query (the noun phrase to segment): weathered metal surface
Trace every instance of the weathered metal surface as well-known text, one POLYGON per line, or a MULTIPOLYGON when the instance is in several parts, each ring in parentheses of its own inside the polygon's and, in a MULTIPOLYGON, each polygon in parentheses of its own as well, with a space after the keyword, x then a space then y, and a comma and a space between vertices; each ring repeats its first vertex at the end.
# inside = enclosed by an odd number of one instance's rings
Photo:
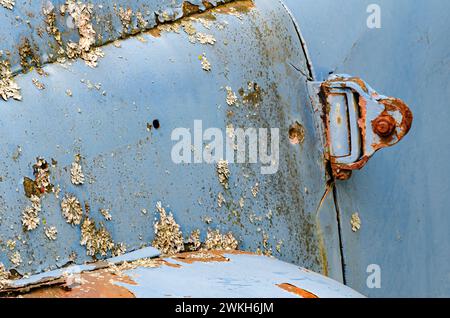
POLYGON ((107 260, 89 264, 81 265, 73 265, 66 267, 34 275, 30 277, 15 280, 13 279, 0 282, 0 295, 5 293, 25 291, 46 286, 58 285, 66 283, 67 276, 79 275, 83 273, 93 271, 113 265, 125 262, 132 262, 141 259, 155 258, 160 255, 159 251, 152 247, 148 247, 119 256, 107 259, 107 260))
MULTIPOLYGON (((11 290, 7 296, 12 297, 18 296, 28 298, 54 297, 65 298, 117 297, 122 298, 137 297, 142 298, 155 297, 159 298, 172 297, 187 297, 191 298, 206 297, 234 297, 253 298, 257 297, 310 298, 320 298, 362 297, 362 295, 339 283, 320 275, 299 267, 272 258, 242 252, 220 251, 202 251, 189 253, 181 253, 165 259, 158 258, 141 262, 131 262, 116 266, 104 267, 103 263, 95 264, 96 270, 86 269, 60 276, 53 286, 36 286, 28 291, 23 289, 17 290, 11 290)), ((128 255, 123 256, 128 259, 128 255)))
POLYGON ((0 105, 0 132, 3 141, 0 150, 1 240, 0 260, 7 269, 19 274, 36 273, 61 267, 69 262, 78 263, 111 257, 111 253, 126 247, 129 252, 150 245, 154 238, 155 208, 158 201, 174 216, 186 239, 195 230, 199 230, 200 240, 204 242, 208 229, 234 233, 241 249, 268 254, 341 279, 336 217, 331 213, 332 201, 328 195, 322 200, 328 186, 323 157, 323 148, 307 92, 306 81, 310 72, 296 27, 280 2, 258 0, 226 5, 189 20, 198 31, 213 36, 215 44, 194 43, 178 24, 170 25, 102 47, 104 55, 94 69, 80 59, 62 64, 54 63, 43 66, 44 75, 38 75, 36 70, 16 76, 15 80, 21 88, 22 101, 10 100, 0 105), (229 127, 280 128, 279 170, 275 175, 261 175, 261 164, 230 164, 229 189, 225 189, 218 178, 216 164, 176 164, 171 159, 172 142, 171 133, 175 128, 184 127, 191 129, 198 118, 202 120, 203 127, 229 127), (39 218, 40 224, 28 224, 31 230, 25 231, 21 215, 28 205, 39 218), (299 144, 291 144, 288 130, 295 122, 305 129, 299 144), (227 106, 228 86, 239 104, 227 106), (40 211, 33 206, 33 195, 39 198, 40 211), (46 87, 39 90, 32 78, 37 78, 46 87), (331 238, 323 241, 323 231, 331 238))
POLYGON ((414 117, 407 105, 400 99, 380 95, 361 79, 343 74, 330 76, 325 82, 310 82, 310 88, 313 102, 318 104, 316 108, 320 116, 318 120, 324 120, 324 131, 326 132, 327 158, 330 162, 333 176, 340 180, 347 180, 351 175, 351 171, 363 168, 376 151, 396 144, 409 132, 414 117))
POLYGON ((135 284, 117 283, 120 287, 126 287, 137 297, 220 297, 247 297, 254 298, 277 297, 310 297, 314 295, 319 298, 348 297, 362 297, 347 287, 330 279, 294 265, 282 262, 273 258, 239 253, 221 253, 226 260, 216 260, 212 261, 207 258, 193 263, 182 261, 175 258, 168 259, 168 262, 180 265, 180 267, 163 266, 155 268, 138 268, 123 272, 136 283, 135 284), (304 290, 304 294, 292 293, 292 290, 304 290), (286 285, 294 286, 287 290, 286 285))
MULTIPOLYGON (((50 297, 53 293, 62 297, 64 293, 58 293, 56 287, 72 290, 72 284, 79 284, 83 281, 84 277, 92 278, 96 281, 87 283, 95 286, 89 286, 89 293, 93 298, 95 293, 102 297, 108 297, 104 293, 104 288, 107 281, 104 279, 97 280, 101 273, 101 269, 105 269, 103 273, 108 272, 110 268, 118 264, 131 263, 144 259, 146 260, 156 258, 160 255, 159 251, 152 247, 148 247, 142 249, 121 255, 121 256, 110 258, 106 260, 84 265, 73 265, 55 270, 41 273, 26 278, 5 280, 0 280, 0 297, 11 295, 18 295, 30 292, 33 292, 33 296, 38 296, 43 288, 48 288, 45 292, 50 297), (103 283, 98 286, 95 284, 98 282, 103 283), (98 273, 91 274, 94 270, 98 273), (35 290, 41 290, 35 293, 35 290), (97 286, 99 290, 96 292, 97 286)), ((109 293, 109 297, 115 297, 113 293, 109 293)), ((105 287, 115 287, 110 284, 105 287)), ((77 297, 74 293, 72 296, 77 297)))
POLYGON ((0 40, 2 44, 1 50, 11 63, 12 69, 16 72, 23 71, 27 72, 34 67, 38 67, 46 63, 70 57, 69 43, 78 43, 85 34, 79 32, 86 24, 77 23, 79 17, 85 14, 89 19, 87 24, 92 26, 88 33, 92 35, 92 47, 97 46, 153 28, 158 24, 176 20, 194 13, 201 12, 220 3, 230 2, 230 0, 214 1, 194 0, 190 1, 176 0, 137 0, 131 1, 119 0, 114 2, 98 0, 89 1, 41 0, 28 2, 16 2, 12 10, 0 6, 2 21, 0 28, 0 40))
POLYGON ((450 188, 447 167, 450 154, 450 133, 448 105, 450 90, 448 79, 450 75, 448 49, 450 45, 448 18, 449 2, 444 0, 417 1, 403 0, 392 1, 384 0, 376 1, 381 10, 381 29, 368 29, 366 22, 368 17, 367 6, 375 2, 368 0, 350 0, 344 1, 322 0, 285 0, 297 18, 308 46, 315 68, 317 80, 325 80, 332 71, 354 74, 368 81, 381 92, 393 96, 399 96, 410 105, 414 114, 414 127, 406 138, 396 146, 371 159, 364 169, 345 182, 338 182, 336 187, 343 244, 345 276, 348 285, 369 296, 388 297, 448 297, 450 293, 450 270, 449 235, 450 217, 448 212, 450 188), (379 265, 381 270, 381 288, 369 288, 367 271, 369 264, 379 265), (358 218, 352 218, 357 212, 360 219, 360 229, 354 233, 352 228, 358 218))

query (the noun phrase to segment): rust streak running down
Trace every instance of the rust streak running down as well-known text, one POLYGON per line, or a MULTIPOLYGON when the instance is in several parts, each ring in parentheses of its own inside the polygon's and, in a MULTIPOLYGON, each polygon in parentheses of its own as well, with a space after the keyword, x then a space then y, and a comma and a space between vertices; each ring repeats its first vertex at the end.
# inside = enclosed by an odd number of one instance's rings
POLYGON ((288 283, 284 283, 275 285, 286 291, 297 295, 303 298, 319 298, 318 296, 310 292, 293 285, 288 283))

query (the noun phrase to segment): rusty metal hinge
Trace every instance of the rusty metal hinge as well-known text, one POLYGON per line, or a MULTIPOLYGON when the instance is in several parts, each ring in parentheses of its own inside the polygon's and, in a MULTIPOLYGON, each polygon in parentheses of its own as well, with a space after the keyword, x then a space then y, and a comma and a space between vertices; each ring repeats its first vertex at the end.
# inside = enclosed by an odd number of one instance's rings
POLYGON ((413 119, 413 115, 407 105, 400 99, 379 95, 365 82, 359 78, 346 75, 333 75, 323 82, 310 82, 311 96, 315 110, 320 115, 323 126, 326 149, 326 158, 330 163, 334 177, 341 180, 349 179, 353 170, 361 169, 375 152, 382 148, 388 147, 397 143, 407 134, 411 127, 413 119))

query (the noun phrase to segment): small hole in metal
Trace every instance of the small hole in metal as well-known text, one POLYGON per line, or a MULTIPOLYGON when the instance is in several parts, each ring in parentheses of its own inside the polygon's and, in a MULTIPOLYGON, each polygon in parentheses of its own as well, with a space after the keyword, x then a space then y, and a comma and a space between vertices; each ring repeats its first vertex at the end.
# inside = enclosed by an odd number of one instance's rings
POLYGON ((156 129, 159 129, 160 127, 160 123, 158 119, 154 119, 156 120, 153 120, 152 126, 156 129))
POLYGON ((302 144, 304 140, 305 136, 305 130, 303 126, 300 123, 296 122, 294 124, 290 126, 289 131, 289 139, 292 145, 293 144, 302 144))

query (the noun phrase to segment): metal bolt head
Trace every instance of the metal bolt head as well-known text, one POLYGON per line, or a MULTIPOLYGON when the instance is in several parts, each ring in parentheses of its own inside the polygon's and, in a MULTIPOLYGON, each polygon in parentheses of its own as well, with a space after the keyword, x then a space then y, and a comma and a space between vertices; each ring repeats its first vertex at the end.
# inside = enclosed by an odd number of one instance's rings
POLYGON ((373 130, 378 136, 383 137, 388 137, 392 135, 395 130, 396 126, 396 122, 394 118, 392 116, 388 115, 381 115, 372 122, 373 130))

